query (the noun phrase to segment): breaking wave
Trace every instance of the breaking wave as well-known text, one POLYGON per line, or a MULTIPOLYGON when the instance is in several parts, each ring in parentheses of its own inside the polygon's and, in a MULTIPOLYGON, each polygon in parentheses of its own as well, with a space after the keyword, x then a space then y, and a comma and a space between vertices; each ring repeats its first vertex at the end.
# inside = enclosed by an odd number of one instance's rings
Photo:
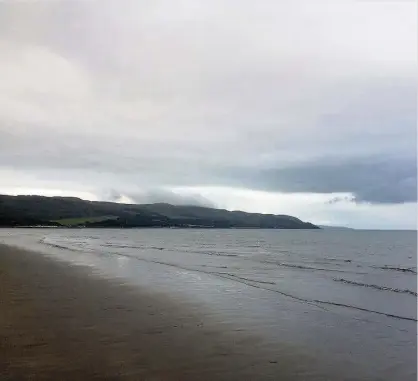
POLYGON ((416 268, 412 267, 400 267, 390 266, 384 265, 386 266, 374 266, 372 267, 377 268, 385 270, 390 270, 397 271, 405 273, 411 273, 416 275, 417 273, 417 272, 416 268))
POLYGON ((415 296, 417 296, 417 292, 407 289, 401 289, 388 287, 365 283, 352 281, 341 278, 340 279, 336 278, 332 279, 337 282, 339 282, 347 284, 371 288, 384 291, 389 291, 399 293, 409 294, 415 296))

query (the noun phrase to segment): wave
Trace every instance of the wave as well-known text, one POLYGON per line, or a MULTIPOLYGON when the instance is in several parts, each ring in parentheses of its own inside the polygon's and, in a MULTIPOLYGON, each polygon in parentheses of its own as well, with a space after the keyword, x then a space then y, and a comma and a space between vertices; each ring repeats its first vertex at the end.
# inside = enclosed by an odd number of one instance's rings
POLYGON ((39 243, 52 247, 60 249, 62 249, 75 252, 85 251, 85 249, 81 250, 73 247, 62 245, 56 243, 50 242, 47 241, 46 238, 43 238, 39 240, 39 243))
POLYGON ((223 257, 235 257, 239 256, 238 254, 228 253, 230 252, 213 251, 195 250, 191 250, 180 248, 171 248, 155 246, 139 245, 119 244, 107 243, 100 246, 107 248, 129 249, 150 250, 154 250, 174 252, 193 254, 197 254, 214 256, 223 257))
POLYGON ((261 261, 261 263, 271 264, 276 265, 282 267, 292 268, 304 270, 323 271, 336 272, 347 273, 362 274, 366 274, 368 273, 349 270, 337 269, 331 268, 327 268, 310 266, 295 264, 278 262, 268 261, 261 261))
POLYGON ((209 255, 213 256, 224 257, 236 257, 240 256, 238 254, 234 254, 219 252, 199 252, 199 254, 209 255))
POLYGON ((239 254, 235 254, 230 252, 220 251, 215 251, 195 250, 191 250, 180 248, 175 248, 171 249, 167 249, 168 251, 175 252, 191 254, 207 255, 211 256, 224 257, 236 257, 240 256, 239 254))
POLYGON ((163 251, 161 250, 166 250, 166 248, 162 247, 153 246, 137 245, 132 245, 126 244, 128 245, 120 244, 107 243, 100 246, 105 247, 117 248, 126 249, 134 249, 148 250, 150 249, 163 251))
POLYGON ((414 317, 409 317, 393 314, 383 312, 369 309, 352 305, 347 304, 328 301, 318 300, 314 300, 312 301, 321 304, 332 305, 340 307, 344 307, 352 309, 370 313, 381 315, 392 318, 403 320, 412 321, 417 322, 417 319, 414 317))
POLYGON ((389 291, 398 293, 402 293, 409 294, 415 296, 417 296, 417 292, 407 289, 401 289, 382 286, 377 285, 358 282, 347 280, 342 278, 338 279, 339 278, 334 278, 333 281, 339 282, 347 284, 371 288, 384 291, 389 291))
POLYGON ((127 245, 115 244, 107 243, 100 246, 105 247, 122 248, 140 248, 137 246, 127 245))
POLYGON ((41 238, 38 242, 42 244, 50 247, 68 251, 80 253, 89 253, 96 252, 96 254, 100 254, 102 252, 100 251, 95 252, 97 248, 93 247, 85 246, 72 242, 71 242, 67 244, 59 242, 50 241, 47 236, 43 238, 41 238))
POLYGON ((372 266, 375 268, 386 270, 390 270, 397 271, 405 273, 411 273, 417 275, 417 271, 416 268, 412 267, 399 267, 384 265, 386 266, 372 266))
POLYGON ((251 282, 257 283, 274 285, 276 284, 275 282, 265 281, 253 279, 242 277, 234 274, 223 272, 217 272, 219 273, 212 272, 212 274, 225 275, 229 277, 238 279, 251 282))

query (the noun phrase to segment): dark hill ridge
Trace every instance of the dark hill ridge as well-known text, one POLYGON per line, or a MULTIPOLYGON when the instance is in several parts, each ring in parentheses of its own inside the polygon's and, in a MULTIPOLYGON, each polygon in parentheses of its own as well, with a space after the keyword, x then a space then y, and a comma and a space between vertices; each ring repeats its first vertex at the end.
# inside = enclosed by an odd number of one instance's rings
POLYGON ((40 225, 63 226, 110 227, 190 227, 221 228, 254 228, 307 229, 319 229, 315 225, 304 222, 294 216, 250 213, 196 206, 180 206, 163 203, 136 205, 138 204, 122 204, 107 202, 88 201, 72 197, 17 196, 0 195, 0 226, 27 226, 40 225))

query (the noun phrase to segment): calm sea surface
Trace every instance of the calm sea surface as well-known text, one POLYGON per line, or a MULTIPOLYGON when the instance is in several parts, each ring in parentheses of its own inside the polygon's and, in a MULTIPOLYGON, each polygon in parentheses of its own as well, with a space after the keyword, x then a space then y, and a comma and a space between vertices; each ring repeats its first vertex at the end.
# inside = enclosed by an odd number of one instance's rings
POLYGON ((90 229, 58 230, 52 229, 0 230, 0 241, 38 249, 55 257, 75 264, 90 266, 97 272, 109 277, 118 277, 129 283, 186 298, 207 308, 214 317, 255 333, 271 347, 285 343, 317 358, 318 367, 339 372, 341 379, 388 380, 416 380, 417 258, 416 232, 330 230, 308 231, 264 230, 197 230, 163 229, 124 230, 90 229))

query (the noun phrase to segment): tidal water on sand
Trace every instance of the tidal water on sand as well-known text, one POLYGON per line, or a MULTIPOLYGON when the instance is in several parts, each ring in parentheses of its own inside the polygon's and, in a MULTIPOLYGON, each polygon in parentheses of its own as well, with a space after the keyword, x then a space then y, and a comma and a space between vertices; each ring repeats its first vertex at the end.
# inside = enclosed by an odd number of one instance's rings
POLYGON ((347 380, 416 380, 417 254, 416 232, 400 231, 363 231, 339 230, 297 231, 275 230, 207 230, 155 229, 132 230, 92 229, 13 229, 0 231, 0 240, 44 252, 58 259, 79 265, 90 266, 97 274, 118 279, 138 287, 153 289, 203 305, 212 317, 229 323, 237 329, 249 330, 261 339, 253 346, 268 344, 272 351, 283 344, 315 358, 315 366, 347 380))

